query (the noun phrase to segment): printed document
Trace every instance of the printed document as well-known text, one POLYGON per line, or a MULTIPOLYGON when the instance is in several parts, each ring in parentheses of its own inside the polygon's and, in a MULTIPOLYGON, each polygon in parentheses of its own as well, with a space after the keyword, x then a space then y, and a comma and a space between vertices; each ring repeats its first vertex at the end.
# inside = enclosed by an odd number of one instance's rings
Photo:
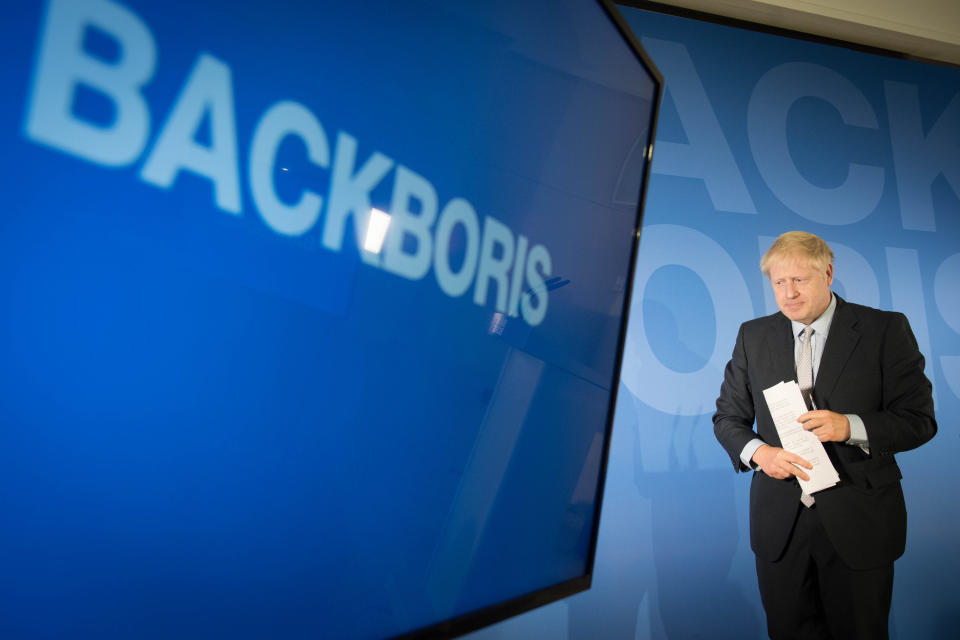
POLYGON ((783 448, 804 458, 814 466, 812 470, 803 469, 811 479, 805 481, 797 478, 805 493, 810 494, 835 485, 839 482, 839 477, 822 444, 814 434, 803 429, 797 418, 808 411, 796 381, 779 383, 763 391, 764 397, 773 419, 783 448))

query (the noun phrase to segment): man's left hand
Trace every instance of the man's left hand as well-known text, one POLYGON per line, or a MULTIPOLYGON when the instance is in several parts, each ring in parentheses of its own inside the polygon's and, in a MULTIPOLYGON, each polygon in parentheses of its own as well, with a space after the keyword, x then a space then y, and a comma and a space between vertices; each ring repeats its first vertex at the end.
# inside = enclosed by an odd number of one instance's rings
POLYGON ((814 410, 800 415, 798 419, 804 429, 813 433, 822 442, 846 442, 850 437, 850 424, 846 416, 828 410, 814 410))

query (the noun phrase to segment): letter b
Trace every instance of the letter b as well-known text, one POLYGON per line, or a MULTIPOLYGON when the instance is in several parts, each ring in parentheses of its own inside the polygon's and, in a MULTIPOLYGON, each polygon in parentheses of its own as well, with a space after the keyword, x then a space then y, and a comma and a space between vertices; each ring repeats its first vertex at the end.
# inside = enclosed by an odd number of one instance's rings
POLYGON ((148 29, 136 15, 115 3, 104 0, 50 0, 39 47, 37 67, 29 100, 25 127, 27 136, 37 142, 106 166, 124 166, 132 163, 140 156, 149 135, 150 113, 139 89, 153 77, 156 55, 155 43, 148 29), (78 118, 72 111, 77 86, 82 84, 99 92, 113 102, 117 117, 108 127, 99 126, 78 118), (83 48, 84 33, 92 26, 117 40, 119 54, 117 62, 108 63, 90 55, 83 48))

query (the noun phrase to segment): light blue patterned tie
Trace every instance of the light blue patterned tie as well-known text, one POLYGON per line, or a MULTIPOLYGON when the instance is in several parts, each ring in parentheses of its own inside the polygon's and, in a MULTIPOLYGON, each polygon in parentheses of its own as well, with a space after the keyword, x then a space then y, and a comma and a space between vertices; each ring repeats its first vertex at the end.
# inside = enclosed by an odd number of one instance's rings
POLYGON ((797 360, 797 376, 798 382, 804 401, 809 409, 812 407, 811 402, 811 396, 813 385, 812 351, 811 337, 815 331, 811 328, 807 327, 798 335, 801 339, 800 350, 797 360))
MULTIPOLYGON (((813 384, 812 351, 811 337, 815 331, 811 328, 807 326, 799 335, 801 341, 799 354, 797 358, 797 373, 798 385, 804 400, 808 408, 812 408, 811 399, 813 384)), ((807 507, 811 507, 815 501, 812 495, 805 493, 801 493, 801 502, 807 507)))

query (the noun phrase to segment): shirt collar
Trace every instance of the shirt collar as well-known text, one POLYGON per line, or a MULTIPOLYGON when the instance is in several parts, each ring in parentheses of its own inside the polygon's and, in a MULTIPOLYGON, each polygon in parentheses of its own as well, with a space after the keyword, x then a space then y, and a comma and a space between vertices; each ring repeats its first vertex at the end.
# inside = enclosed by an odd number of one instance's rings
MULTIPOLYGON (((818 336, 822 339, 825 339, 832 321, 836 307, 836 296, 831 291, 831 301, 827 308, 814 322, 809 325, 814 330, 814 335, 818 336)), ((793 334, 795 338, 807 326, 800 322, 791 320, 793 334)))

